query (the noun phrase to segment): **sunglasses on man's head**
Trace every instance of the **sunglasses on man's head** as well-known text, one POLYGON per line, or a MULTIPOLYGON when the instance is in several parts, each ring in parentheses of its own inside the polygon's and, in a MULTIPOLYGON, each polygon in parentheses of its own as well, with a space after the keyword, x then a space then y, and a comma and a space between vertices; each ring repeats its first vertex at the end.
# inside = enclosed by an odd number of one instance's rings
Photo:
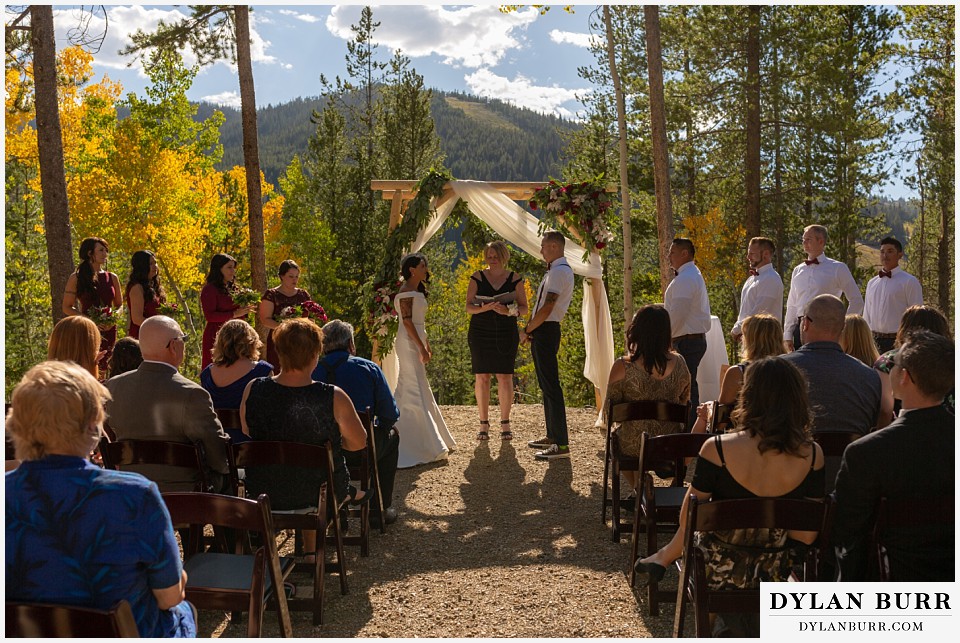
POLYGON ((175 337, 171 338, 166 346, 168 348, 170 347, 173 341, 178 340, 179 340, 185 343, 186 341, 189 337, 190 336, 186 334, 182 334, 182 335, 175 337))

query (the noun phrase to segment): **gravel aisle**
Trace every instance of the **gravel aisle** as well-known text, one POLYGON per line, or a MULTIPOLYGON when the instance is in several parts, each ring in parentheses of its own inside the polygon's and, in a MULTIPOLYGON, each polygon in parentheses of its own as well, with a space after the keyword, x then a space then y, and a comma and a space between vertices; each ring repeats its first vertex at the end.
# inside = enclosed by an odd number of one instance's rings
MULTIPOLYGON (((630 547, 627 537, 615 545, 599 520, 604 429, 594 427, 593 409, 568 409, 572 458, 548 463, 536 461, 526 441, 545 435, 541 405, 522 405, 513 407, 513 442, 500 442, 497 424, 491 421, 491 441, 476 442, 476 407, 458 406, 441 407, 459 447, 446 461, 398 471, 394 505, 401 517, 384 535, 373 530, 370 557, 361 559, 356 548, 347 548, 349 594, 341 596, 336 575, 327 575, 325 625, 314 629, 309 613, 292 613, 295 635, 299 637, 669 637, 673 610, 665 605, 659 618, 650 618, 637 602, 625 576, 630 547)), ((232 626, 224 613, 202 612, 200 636, 245 636, 245 618, 232 626)), ((264 636, 278 636, 275 612, 265 613, 264 636)), ((304 596, 311 591, 309 580, 293 577, 304 596)), ((490 417, 500 417, 494 406, 490 417)))

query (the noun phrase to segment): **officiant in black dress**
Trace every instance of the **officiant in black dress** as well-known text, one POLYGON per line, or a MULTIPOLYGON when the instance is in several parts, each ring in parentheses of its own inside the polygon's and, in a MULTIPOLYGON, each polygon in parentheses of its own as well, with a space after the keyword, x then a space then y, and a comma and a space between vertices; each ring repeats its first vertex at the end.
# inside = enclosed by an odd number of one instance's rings
POLYGON ((471 276, 466 299, 466 310, 471 316, 468 334, 468 344, 471 351, 472 371, 475 376, 475 392, 480 418, 480 429, 476 438, 481 441, 489 439, 489 412, 491 375, 495 375, 498 383, 498 394, 501 418, 500 435, 503 440, 511 440, 510 413, 514 394, 513 377, 519 342, 517 319, 529 311, 522 277, 507 269, 510 253, 506 243, 499 240, 486 244, 484 255, 488 268, 477 272, 471 276))

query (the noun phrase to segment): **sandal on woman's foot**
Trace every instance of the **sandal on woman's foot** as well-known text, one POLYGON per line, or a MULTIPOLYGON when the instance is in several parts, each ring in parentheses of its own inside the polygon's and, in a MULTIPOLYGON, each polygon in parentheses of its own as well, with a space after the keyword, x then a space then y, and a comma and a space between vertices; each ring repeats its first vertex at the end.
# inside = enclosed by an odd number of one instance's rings
POLYGON ((363 491, 364 495, 358 499, 357 495, 361 491, 352 486, 348 486, 347 499, 350 506, 359 506, 368 503, 373 495, 370 490, 363 491))
MULTIPOLYGON (((509 428, 506 430, 501 430, 500 435, 503 441, 507 441, 512 440, 512 432, 509 428)), ((506 420, 501 420, 501 429, 502 429, 504 425, 510 426, 510 420, 508 419, 506 420)))
MULTIPOLYGON (((478 432, 477 437, 477 441, 485 441, 489 439, 489 435, 488 430, 482 429, 478 432)), ((479 424, 483 426, 489 426, 489 420, 480 420, 479 424)))

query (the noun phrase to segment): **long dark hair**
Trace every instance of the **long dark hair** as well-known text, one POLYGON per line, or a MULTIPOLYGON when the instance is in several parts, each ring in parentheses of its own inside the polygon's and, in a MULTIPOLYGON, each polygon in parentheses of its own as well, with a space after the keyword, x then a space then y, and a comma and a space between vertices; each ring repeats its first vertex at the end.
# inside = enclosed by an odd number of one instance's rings
POLYGON ((800 370, 790 362, 778 357, 768 357, 751 362, 745 370, 744 381, 736 408, 730 416, 734 424, 751 435, 760 437, 759 449, 761 453, 773 449, 786 454, 801 456, 800 448, 812 443, 812 416, 808 396, 806 379, 800 370))
POLYGON ((669 313, 661 303, 642 306, 635 314, 627 331, 627 346, 630 360, 634 362, 642 357, 645 370, 651 375, 655 366, 660 375, 665 372, 671 347, 671 323, 669 313))
POLYGON ((230 262, 237 262, 233 257, 224 253, 218 253, 213 256, 211 260, 210 268, 206 277, 206 283, 214 286, 221 292, 228 295, 233 285, 225 283, 221 269, 230 262))
MULTIPOLYGON (((427 262, 426 256, 421 253, 417 252, 405 255, 401 261, 401 275, 405 281, 411 277, 411 270, 417 266, 422 262, 427 262)), ((418 291, 423 293, 425 297, 429 294, 424 284, 429 283, 429 271, 426 278, 418 284, 418 291)))
POLYGON ((96 237, 90 237, 82 240, 78 252, 80 262, 77 267, 77 293, 78 297, 83 293, 90 293, 96 299, 97 291, 96 280, 91 263, 91 258, 97 244, 102 244, 108 252, 110 248, 104 239, 96 237))
POLYGON ((165 293, 159 279, 159 273, 151 279, 150 276, 150 260, 156 256, 148 250, 138 250, 131 256, 131 272, 127 284, 127 291, 134 285, 139 284, 143 288, 144 302, 153 300, 154 296, 163 304, 166 300, 165 293))

